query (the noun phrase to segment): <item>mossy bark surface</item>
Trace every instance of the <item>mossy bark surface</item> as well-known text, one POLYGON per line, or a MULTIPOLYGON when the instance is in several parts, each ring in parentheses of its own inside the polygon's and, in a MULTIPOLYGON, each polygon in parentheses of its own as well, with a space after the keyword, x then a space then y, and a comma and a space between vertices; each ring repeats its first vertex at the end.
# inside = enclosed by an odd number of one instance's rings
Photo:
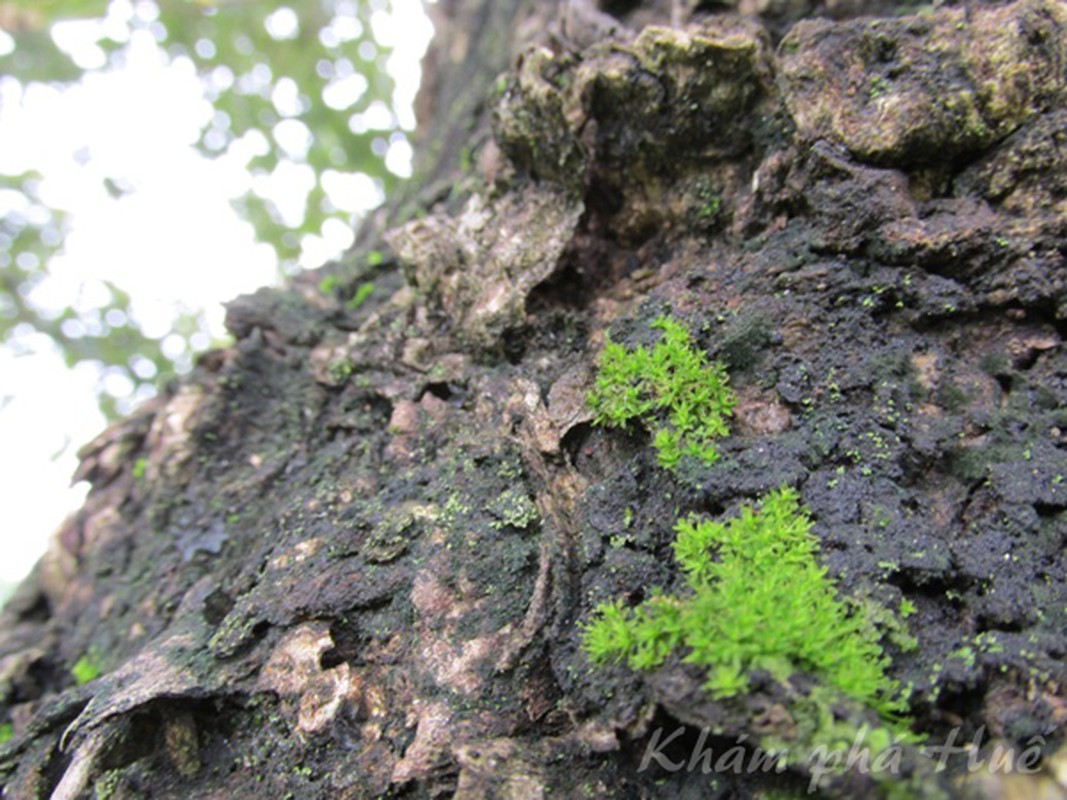
POLYGON ((355 250, 323 272, 233 302, 227 319, 236 343, 204 357, 192 375, 87 446, 80 474, 94 489, 0 618, 0 720, 12 733, 0 747, 4 797, 764 797, 802 794, 814 778, 824 796, 1066 796, 1055 775, 1067 706, 1067 409, 1067 6, 1051 0, 895 14, 887 5, 738 4, 540 2, 439 2, 441 30, 421 104, 426 125, 418 179, 361 230, 355 250), (920 742, 1040 749, 1034 773, 967 773, 965 752, 944 770, 912 743, 890 771, 813 772, 808 754, 881 723, 874 712, 836 698, 810 676, 749 675, 745 694, 716 702, 701 689, 706 676, 677 654, 649 672, 592 665, 580 648, 582 624, 603 601, 636 606, 656 587, 675 593, 684 583, 671 558, 674 521, 690 513, 723 519, 783 484, 796 488, 843 604, 873 616, 920 742), (656 343, 652 321, 666 315, 683 323, 709 360, 725 363, 738 405, 713 463, 688 458, 665 470, 642 428, 597 428, 586 399, 606 337, 629 348, 656 343), (725 752, 742 737, 746 748, 787 747, 794 759, 785 771, 676 769, 699 741, 725 752), (681 724, 684 733, 649 764, 646 754, 681 724), (888 615, 911 604, 910 632, 888 615))

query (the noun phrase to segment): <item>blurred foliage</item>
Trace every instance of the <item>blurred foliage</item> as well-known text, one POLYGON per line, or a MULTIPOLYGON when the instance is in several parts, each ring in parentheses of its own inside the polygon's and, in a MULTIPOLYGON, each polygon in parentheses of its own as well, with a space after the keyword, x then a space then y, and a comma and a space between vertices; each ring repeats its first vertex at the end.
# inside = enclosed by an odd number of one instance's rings
MULTIPOLYGON (((283 273, 296 270, 304 236, 323 236, 325 222, 339 218, 349 227, 361 209, 375 204, 399 180, 385 165, 390 146, 406 140, 393 105, 393 81, 385 67, 389 52, 374 36, 374 17, 389 10, 389 0, 295 0, 291 5, 247 0, 0 0, 0 30, 14 42, 12 51, 0 57, 0 74, 28 83, 70 84, 90 71, 122 68, 132 34, 147 30, 172 61, 186 59, 193 64, 215 113, 201 131, 198 147, 207 158, 222 154, 239 141, 257 143, 251 164, 253 190, 239 202, 239 212, 253 224, 258 239, 273 246, 283 273), (296 164, 314 176, 302 219, 285 218, 269 199, 256 193, 256 178, 296 164), (85 70, 86 58, 60 48, 58 29, 75 25, 99 63, 85 70), (363 188, 363 200, 351 200, 355 188, 363 188), (338 206, 332 201, 347 193, 349 201, 338 206)), ((0 341, 17 350, 40 334, 55 342, 70 365, 87 360, 124 373, 136 387, 174 369, 159 342, 143 335, 128 311, 129 299, 119 286, 106 285, 110 299, 102 306, 86 310, 73 303, 60 314, 36 307, 31 291, 47 272, 50 258, 62 248, 64 217, 41 202, 36 191, 38 175, 0 175, 0 341)), ((111 195, 124 193, 121 174, 103 179, 111 195)), ((101 391, 104 413, 115 415, 115 400, 101 391)), ((187 315, 181 324, 187 336, 197 329, 197 319, 187 315)))
MULTIPOLYGON (((73 298, 71 303, 58 312, 40 307, 33 302, 33 290, 46 278, 48 261, 62 242, 63 214, 41 204, 36 193, 37 179, 34 175, 11 176, 0 175, 0 197, 6 200, 7 212, 0 219, 0 339, 16 356, 32 354, 42 336, 56 344, 69 368, 87 360, 101 364, 98 392, 99 406, 107 418, 115 418, 121 411, 117 396, 104 390, 108 374, 125 376, 124 385, 143 383, 170 371, 171 362, 163 353, 161 342, 145 335, 135 323, 128 294, 111 282, 100 281, 105 297, 88 305, 73 298)), ((198 316, 184 314, 177 321, 177 332, 189 337, 203 326, 198 316)))

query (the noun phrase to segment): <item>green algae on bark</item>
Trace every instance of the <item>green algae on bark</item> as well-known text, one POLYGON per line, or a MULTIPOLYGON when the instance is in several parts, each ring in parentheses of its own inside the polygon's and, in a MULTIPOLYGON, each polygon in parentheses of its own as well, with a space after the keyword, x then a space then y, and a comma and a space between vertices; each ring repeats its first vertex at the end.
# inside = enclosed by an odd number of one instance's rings
POLYGON ((820 20, 799 22, 782 42, 780 79, 785 102, 802 136, 810 140, 824 139, 840 142, 861 162, 889 165, 944 164, 944 160, 968 156, 982 151, 1061 99, 1067 78, 1067 9, 1058 0, 1026 0, 1020 3, 971 17, 963 7, 936 15, 854 21, 841 24, 820 20))
MULTIPOLYGON (((402 206, 371 217, 326 295, 312 274, 231 304, 227 322, 237 342, 201 358, 193 374, 87 447, 80 477, 93 483, 85 508, 65 523, 37 572, 4 609, 0 626, 0 723, 13 726, 0 748, 0 780, 14 797, 48 796, 66 771, 67 786, 165 797, 507 796, 704 796, 709 775, 640 768, 640 752, 660 724, 789 745, 795 756, 782 776, 714 775, 722 794, 805 788, 814 776, 804 758, 879 722, 873 711, 797 673, 786 685, 753 670, 747 692, 722 703, 707 696, 701 669, 669 660, 651 672, 589 667, 576 624, 602 602, 642 603, 650 585, 685 591, 672 565, 669 523, 693 511, 716 519, 783 484, 797 487, 840 593, 893 609, 912 602, 918 650, 888 629, 889 677, 912 688, 908 713, 932 745, 982 729, 1017 749, 1042 736, 1053 749, 1066 722, 1065 446, 1067 391, 1063 100, 1054 89, 1065 41, 1057 7, 1037 2, 929 10, 903 19, 827 22, 791 34, 776 54, 768 43, 806 3, 776 3, 772 24, 684 2, 686 29, 667 30, 666 0, 609 4, 623 23, 576 46, 552 33, 553 3, 437 3, 461 19, 428 73, 440 120, 421 153, 442 156, 402 206), (605 335, 653 346, 647 323, 668 308, 687 321, 695 346, 729 365, 738 421, 713 463, 663 470, 641 439, 594 426, 585 399, 605 335), (828 68, 818 119, 793 118, 794 76, 828 68), (115 666, 92 683, 74 687, 66 668, 95 643, 115 666), (869 114, 881 107, 920 110, 878 138, 869 114), (504 231, 520 231, 532 252, 510 252, 504 231), (377 288, 357 309, 345 303, 368 280, 377 288), (391 253, 381 235, 416 218, 423 226, 398 230, 391 253), (497 92, 488 91, 509 62, 517 66, 497 92), (498 141, 488 126, 498 102, 498 141)), ((841 768, 817 782, 827 796, 934 796, 965 791, 965 756, 943 774, 911 747, 899 772, 879 779, 841 768)), ((1035 777, 981 775, 999 786, 1035 777)))

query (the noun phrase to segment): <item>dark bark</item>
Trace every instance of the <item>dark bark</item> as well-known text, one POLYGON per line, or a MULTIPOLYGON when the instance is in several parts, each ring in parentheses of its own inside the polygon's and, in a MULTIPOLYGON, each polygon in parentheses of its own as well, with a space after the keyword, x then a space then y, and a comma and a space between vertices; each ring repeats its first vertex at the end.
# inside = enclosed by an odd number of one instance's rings
POLYGON ((340 288, 325 295, 316 274, 233 302, 227 320, 236 344, 204 357, 192 376, 86 447, 81 473, 94 489, 0 619, 0 702, 14 735, 0 750, 5 797, 508 797, 793 797, 807 787, 817 747, 885 722, 800 670, 785 683, 754 672, 746 695, 716 702, 701 689, 705 675, 676 657, 649 673, 591 665, 580 649, 580 625, 601 601, 639 602, 653 586, 680 589, 671 554, 672 522, 690 511, 724 517, 778 485, 798 487, 843 598, 882 621, 892 677, 910 686, 912 729, 929 744, 962 741, 1047 750, 1038 773, 968 775, 958 758, 944 774, 912 744, 902 748, 899 770, 823 775, 820 790, 834 796, 1065 796, 1053 775, 1064 712, 1067 371, 1067 177, 1067 9, 1054 0, 931 11, 913 17, 844 19, 869 6, 740 3, 737 14, 704 2, 441 2, 444 29, 429 60, 418 180, 361 232, 355 250, 328 270, 340 288), (606 333, 629 346, 653 340, 648 322, 667 311, 685 323, 703 349, 726 364, 740 401, 718 462, 661 469, 643 431, 595 428, 584 398, 606 333), (743 737, 747 748, 788 746, 795 761, 785 773, 665 768, 689 757, 705 727, 718 759, 743 737), (915 606, 913 651, 884 612, 906 600, 915 606), (375 290, 359 304, 351 299, 369 281, 375 290), (670 748, 654 748, 682 724, 670 748))

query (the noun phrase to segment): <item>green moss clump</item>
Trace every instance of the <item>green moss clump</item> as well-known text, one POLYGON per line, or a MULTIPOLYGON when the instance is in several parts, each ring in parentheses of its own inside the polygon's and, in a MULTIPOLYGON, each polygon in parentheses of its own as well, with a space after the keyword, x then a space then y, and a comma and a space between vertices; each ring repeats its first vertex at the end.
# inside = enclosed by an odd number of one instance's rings
POLYGON ((99 663, 99 658, 95 648, 90 648, 90 650, 79 658, 70 669, 70 673, 74 680, 76 685, 81 686, 94 680, 102 674, 102 669, 99 663))
POLYGON ((319 292, 325 295, 332 295, 340 283, 339 278, 335 275, 329 275, 320 280, 318 287, 319 292))
POLYGON ((487 510, 496 518, 489 522, 490 527, 499 530, 509 527, 524 530, 528 528, 539 519, 537 507, 530 499, 525 492, 517 489, 506 489, 488 505, 487 510))
POLYGON ((812 523, 795 490, 785 486, 762 497, 758 510, 746 506, 739 517, 723 523, 689 518, 677 522, 674 554, 688 584, 686 593, 675 596, 656 594, 634 609, 626 609, 618 602, 600 605, 595 619, 583 628, 583 647, 594 662, 624 661, 633 669, 649 669, 660 665, 673 651, 685 649, 684 661, 709 668, 705 688, 716 698, 730 697, 748 690, 748 674, 754 669, 767 669, 776 679, 784 681, 794 672, 805 671, 891 720, 904 709, 897 683, 884 673, 889 662, 879 643, 880 635, 864 614, 850 614, 845 604, 837 599, 833 582, 815 558, 817 540, 810 532, 812 523))
POLYGON ((337 384, 343 383, 348 380, 355 371, 355 365, 346 357, 342 357, 330 363, 328 368, 329 378, 337 384))
POLYGON ((737 402, 728 385, 728 376, 722 363, 708 364, 704 353, 693 346, 689 333, 683 325, 668 317, 659 317, 651 325, 664 334, 651 350, 641 346, 631 351, 609 339, 599 358, 599 370, 594 386, 587 398, 597 424, 622 427, 637 418, 653 432, 653 442, 660 465, 675 468, 683 456, 692 456, 707 464, 714 462, 719 455, 712 441, 729 433, 726 420, 737 402))
POLYGON ((363 304, 375 290, 375 284, 372 282, 363 282, 358 286, 351 299, 347 302, 346 307, 350 310, 355 310, 362 306, 363 304))

